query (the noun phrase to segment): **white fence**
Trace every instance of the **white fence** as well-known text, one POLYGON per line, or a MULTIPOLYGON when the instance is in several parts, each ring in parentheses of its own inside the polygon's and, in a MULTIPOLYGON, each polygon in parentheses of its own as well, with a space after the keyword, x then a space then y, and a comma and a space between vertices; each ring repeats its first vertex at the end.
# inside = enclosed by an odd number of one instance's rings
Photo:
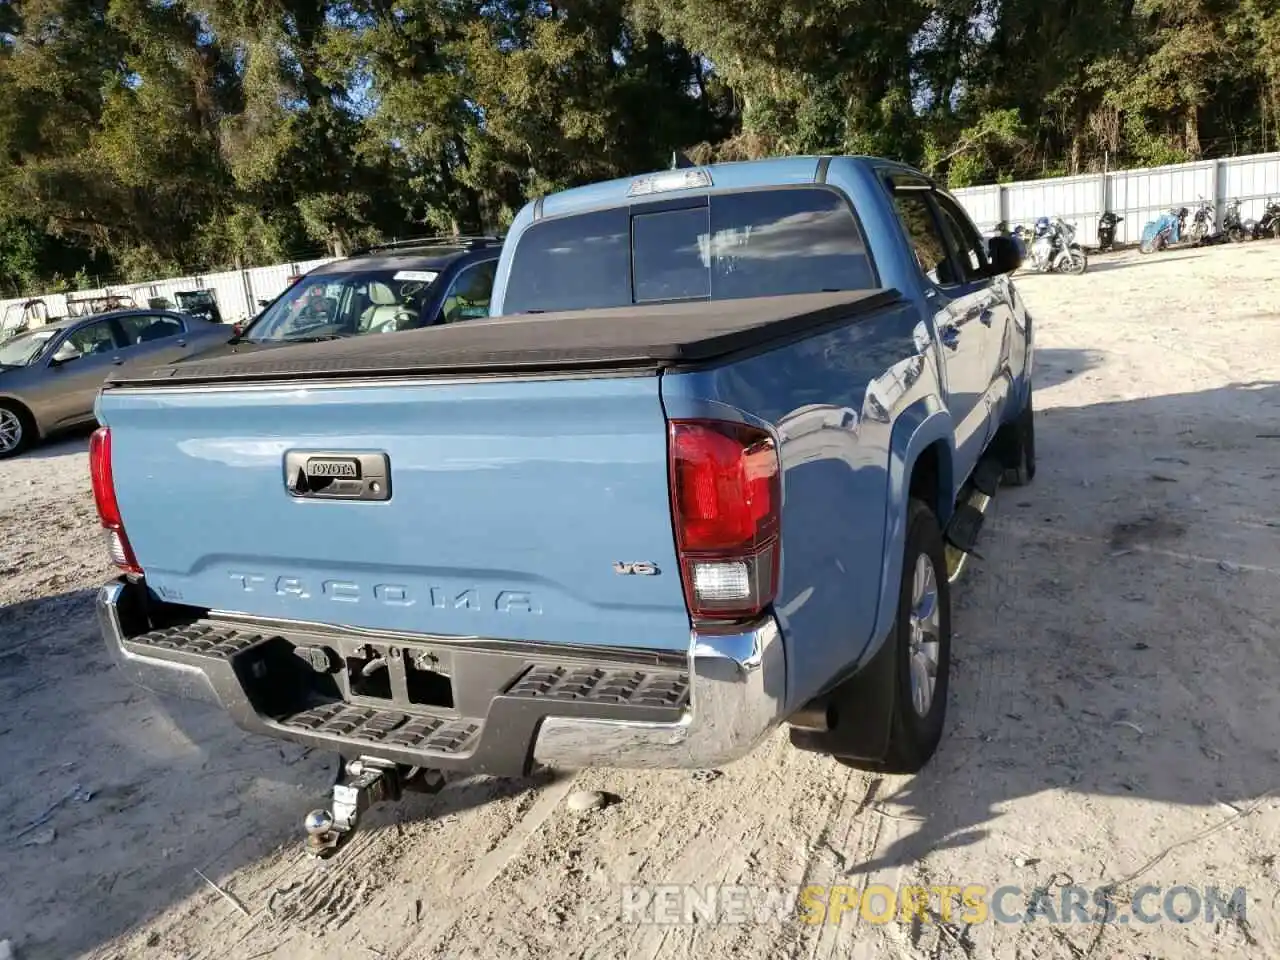
POLYGON ((131 298, 136 307, 147 308, 152 299, 163 299, 176 306, 176 293, 181 291, 212 290, 224 321, 229 323, 248 318, 259 311, 258 300, 272 300, 286 288, 290 276, 305 272, 332 260, 331 258, 281 264, 244 270, 192 276, 134 284, 120 284, 94 290, 78 291, 68 294, 47 294, 39 297, 0 301, 0 327, 17 326, 24 304, 30 299, 42 300, 50 319, 67 316, 67 296, 74 300, 92 297, 118 296, 131 298))
POLYGON ((1274 153, 1151 168, 961 189, 952 191, 983 231, 991 231, 1001 222, 1030 225, 1040 216, 1058 216, 1077 225, 1078 239, 1087 246, 1095 242, 1099 215, 1108 209, 1124 218, 1117 231, 1117 243, 1138 243, 1144 225, 1171 208, 1186 206, 1193 210, 1200 198, 1210 202, 1216 209, 1218 226, 1229 201, 1239 199, 1242 219, 1261 217, 1267 198, 1280 198, 1280 153, 1274 153))

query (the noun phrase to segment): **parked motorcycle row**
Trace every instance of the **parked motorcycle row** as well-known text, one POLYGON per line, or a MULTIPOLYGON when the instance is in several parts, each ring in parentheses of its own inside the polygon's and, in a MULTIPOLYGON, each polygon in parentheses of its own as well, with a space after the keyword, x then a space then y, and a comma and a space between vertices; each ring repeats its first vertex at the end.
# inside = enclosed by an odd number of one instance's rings
POLYGON ((1280 200, 1268 199, 1261 219, 1242 219, 1240 211, 1241 201, 1237 199, 1229 202, 1223 215, 1221 230, 1216 227, 1216 211, 1214 205, 1201 198, 1194 212, 1185 207, 1172 209, 1156 220, 1145 225, 1139 247, 1141 253, 1159 252, 1173 246, 1198 246, 1229 242, 1234 243, 1280 237, 1280 200))
MULTIPOLYGON (((1218 243, 1280 238, 1280 200, 1268 199, 1262 218, 1257 220, 1241 218, 1241 200, 1232 200, 1226 205, 1220 231, 1216 226, 1216 209, 1201 197, 1194 211, 1186 207, 1174 208, 1144 226, 1139 248, 1142 253, 1152 253, 1174 246, 1199 246, 1218 243)), ((1000 222, 995 231, 1001 235, 1015 237, 1023 244, 1025 252, 1024 263, 1029 269, 1042 273, 1084 274, 1088 266, 1088 253, 1076 239, 1075 225, 1057 217, 1039 217, 1031 229, 1021 224, 1010 228, 1007 222, 1000 222)), ((1118 225, 1125 219, 1110 210, 1100 214, 1095 252, 1114 251, 1118 225)))

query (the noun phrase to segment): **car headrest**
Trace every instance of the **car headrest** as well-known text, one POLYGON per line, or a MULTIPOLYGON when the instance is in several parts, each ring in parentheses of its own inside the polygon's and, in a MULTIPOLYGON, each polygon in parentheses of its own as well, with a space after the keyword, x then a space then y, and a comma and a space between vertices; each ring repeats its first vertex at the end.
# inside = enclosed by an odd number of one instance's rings
POLYGON ((396 296, 391 287, 384 283, 380 282, 371 282, 369 286, 368 294, 371 303, 377 306, 393 306, 398 304, 399 300, 396 296))

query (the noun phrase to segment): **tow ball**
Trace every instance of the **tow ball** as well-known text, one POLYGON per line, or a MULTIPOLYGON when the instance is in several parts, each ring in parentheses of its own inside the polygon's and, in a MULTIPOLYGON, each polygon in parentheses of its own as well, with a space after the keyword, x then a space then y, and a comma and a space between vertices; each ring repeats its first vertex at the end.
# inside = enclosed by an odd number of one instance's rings
POLYGON ((306 853, 319 858, 327 858, 337 851, 356 829, 362 814, 377 803, 399 800, 405 790, 433 793, 444 787, 444 779, 440 771, 416 767, 407 768, 370 758, 361 758, 345 762, 338 780, 333 786, 330 807, 311 810, 304 819, 306 853))

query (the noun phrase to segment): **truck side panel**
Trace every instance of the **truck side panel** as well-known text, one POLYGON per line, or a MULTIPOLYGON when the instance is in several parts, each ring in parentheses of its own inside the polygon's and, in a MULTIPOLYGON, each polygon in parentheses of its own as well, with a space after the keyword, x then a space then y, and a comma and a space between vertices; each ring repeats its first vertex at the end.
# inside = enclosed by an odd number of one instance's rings
POLYGON ((938 286, 923 276, 885 178, 900 171, 897 165, 885 163, 869 164, 849 158, 833 158, 828 171, 828 182, 846 192, 857 206, 873 248, 883 285, 898 289, 916 305, 935 344, 948 339, 947 347, 939 352, 940 396, 951 417, 955 463, 948 505, 975 468, 1001 419, 1015 417, 1022 407, 1021 375, 1026 341, 1020 321, 1020 305, 1013 302, 1012 285, 1006 277, 938 286))
POLYGON ((736 418, 767 425, 777 436, 784 474, 780 586, 775 608, 787 642, 788 709, 797 708, 862 659, 873 640, 884 593, 882 559, 888 528, 906 494, 890 488, 890 453, 894 423, 902 410, 938 392, 937 375, 928 332, 913 304, 901 304, 839 328, 711 370, 664 376, 662 400, 669 418, 712 416, 736 418))

